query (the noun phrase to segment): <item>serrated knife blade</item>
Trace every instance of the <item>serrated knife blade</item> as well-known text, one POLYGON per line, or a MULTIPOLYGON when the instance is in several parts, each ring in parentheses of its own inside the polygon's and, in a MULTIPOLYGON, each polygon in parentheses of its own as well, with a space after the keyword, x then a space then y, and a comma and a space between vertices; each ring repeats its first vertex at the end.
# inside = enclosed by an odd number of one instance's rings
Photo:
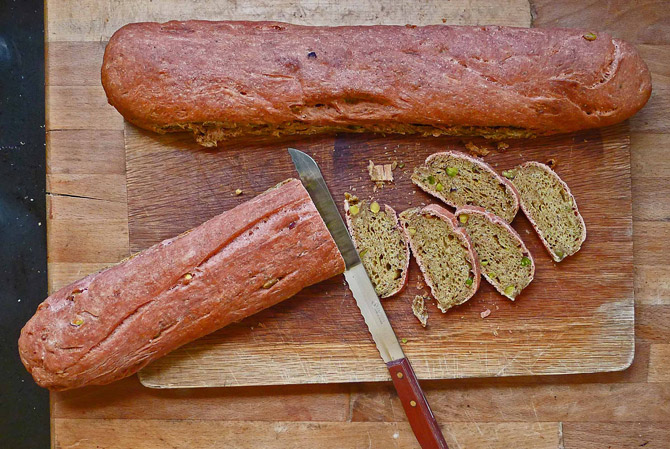
POLYGON ((300 151, 290 148, 289 152, 303 184, 310 196, 331 234, 346 264, 345 279, 354 297, 383 360, 387 362, 404 358, 404 354, 378 297, 361 261, 351 238, 317 164, 311 157, 300 151))

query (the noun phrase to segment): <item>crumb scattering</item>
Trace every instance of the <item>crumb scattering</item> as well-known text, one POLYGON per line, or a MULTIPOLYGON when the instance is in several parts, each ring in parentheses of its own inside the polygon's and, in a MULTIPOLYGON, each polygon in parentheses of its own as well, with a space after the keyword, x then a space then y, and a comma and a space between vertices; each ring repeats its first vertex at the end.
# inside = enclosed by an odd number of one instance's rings
POLYGON ((489 154, 490 152, 488 149, 482 146, 478 146, 474 144, 474 143, 470 141, 465 144, 466 149, 471 153, 478 156, 485 156, 489 154))
POLYGON ((413 313, 418 320, 424 328, 427 326, 428 315, 428 311, 425 305, 425 301, 428 299, 424 296, 416 295, 412 303, 412 309, 413 313))
POLYGON ((480 313, 481 318, 483 319, 487 317, 491 314, 491 310, 487 308, 486 310, 480 313))
POLYGON ((504 151, 508 149, 510 145, 505 142, 498 142, 497 145, 497 150, 500 151, 504 151))
POLYGON ((394 179, 392 171, 394 167, 393 168, 393 164, 375 165, 370 159, 368 167, 368 170, 371 181, 376 182, 393 182, 394 179))

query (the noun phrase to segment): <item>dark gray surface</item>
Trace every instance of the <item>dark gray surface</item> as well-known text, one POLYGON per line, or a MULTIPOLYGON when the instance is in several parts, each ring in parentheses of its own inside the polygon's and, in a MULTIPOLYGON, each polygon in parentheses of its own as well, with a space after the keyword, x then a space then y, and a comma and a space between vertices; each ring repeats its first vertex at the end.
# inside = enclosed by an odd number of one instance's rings
POLYGON ((25 449, 49 448, 50 441, 48 392, 36 385, 21 363, 18 355, 17 342, 20 330, 47 294, 46 260, 44 85, 44 47, 43 2, 39 0, 0 0, 0 286, 0 393, 0 448, 25 449))

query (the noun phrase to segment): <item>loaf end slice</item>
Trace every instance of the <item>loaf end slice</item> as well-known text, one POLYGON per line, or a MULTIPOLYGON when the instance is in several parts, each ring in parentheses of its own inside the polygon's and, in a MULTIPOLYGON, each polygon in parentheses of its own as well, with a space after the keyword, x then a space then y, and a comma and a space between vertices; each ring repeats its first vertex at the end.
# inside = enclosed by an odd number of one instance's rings
POLYGON ((382 298, 387 298, 401 291, 406 284, 410 253, 407 239, 398 221, 395 211, 389 205, 384 205, 383 209, 376 201, 369 202, 364 200, 360 200, 355 196, 347 194, 345 198, 345 214, 348 227, 362 262, 375 288, 377 295, 382 298))
POLYGON ((440 310, 446 312, 449 308, 463 303, 472 297, 478 289, 480 280, 480 269, 475 250, 466 232, 459 227, 455 217, 445 209, 436 205, 429 205, 422 209, 416 208, 407 210, 400 214, 400 221, 407 235, 411 249, 440 310))
POLYGON ((460 227, 466 230, 475 248, 484 278, 501 294, 512 300, 533 280, 535 269, 534 261, 530 252, 518 234, 507 222, 482 208, 473 206, 465 206, 455 211, 460 227))
POLYGON ((581 247, 586 238, 586 227, 583 219, 578 209, 576 201, 567 184, 548 166, 538 162, 530 161, 504 173, 512 180, 519 193, 522 209, 553 259, 558 262, 571 255, 575 254, 581 247))
POLYGON ((519 198, 514 186, 506 179, 498 174, 485 162, 460 152, 448 151, 433 154, 427 158, 424 164, 416 167, 412 176, 412 182, 428 193, 440 199, 452 207, 459 207, 473 205, 482 207, 509 222, 513 220, 519 208, 519 198))

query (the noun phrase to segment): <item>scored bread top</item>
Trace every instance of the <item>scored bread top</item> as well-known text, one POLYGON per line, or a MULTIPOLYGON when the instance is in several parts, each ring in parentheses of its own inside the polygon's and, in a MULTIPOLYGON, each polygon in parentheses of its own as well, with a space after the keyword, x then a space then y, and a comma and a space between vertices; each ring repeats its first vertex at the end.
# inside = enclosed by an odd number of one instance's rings
POLYGON ((455 216, 441 206, 431 204, 422 209, 416 208, 408 209, 400 214, 400 221, 408 237, 411 249, 438 306, 444 312, 454 306, 464 303, 476 293, 480 283, 480 267, 474 247, 467 233, 458 226, 455 216), (423 231, 421 222, 417 221, 417 217, 433 218, 444 224, 447 229, 426 229, 430 231, 436 231, 437 235, 422 236, 423 231), (453 261, 444 259, 445 254, 452 255, 457 259, 463 259, 453 261), (443 250, 441 254, 428 254, 429 249, 443 250), (453 251, 453 245, 458 245, 463 251, 453 251), (450 281, 450 286, 438 281, 450 281), (452 285, 455 281, 459 285, 452 285))
POLYGON ((534 161, 530 161, 516 167, 508 172, 519 193, 522 210, 531 223, 547 250, 556 262, 562 261, 565 257, 575 254, 581 247, 586 238, 586 227, 583 218, 579 212, 576 201, 570 190, 569 186, 547 165, 534 161))
POLYGON ((501 294, 512 300, 534 279, 535 265, 532 255, 517 232, 504 220, 480 207, 474 206, 464 206, 457 209, 455 214, 461 227, 465 229, 473 243, 478 256, 482 274, 493 287, 501 294), (489 228, 485 230, 477 229, 477 225, 489 228), (480 216, 482 220, 475 218, 480 216))
POLYGON ((394 209, 386 204, 383 211, 377 202, 368 202, 347 194, 345 198, 345 216, 348 228, 362 262, 375 288, 377 295, 381 298, 387 298, 397 293, 403 289, 407 281, 410 253, 407 238, 400 225, 394 209))
POLYGON ((647 102, 652 87, 649 71, 633 45, 599 32, 596 39, 585 39, 585 30, 521 28, 494 26, 301 26, 278 22, 248 22, 174 21, 165 23, 133 23, 116 30, 105 49, 101 80, 109 101, 127 120, 145 129, 161 132, 191 130, 205 146, 235 135, 309 133, 324 131, 372 131, 428 134, 478 134, 496 138, 552 134, 610 125, 630 117, 647 102))
POLYGON ((114 266, 88 276, 60 289, 45 300, 21 331, 18 348, 21 360, 39 385, 56 391, 93 384, 104 384, 131 375, 152 361, 186 343, 253 314, 295 294, 303 288, 343 272, 345 264, 325 224, 300 181, 292 179, 219 215, 186 233, 159 243, 114 266))
POLYGON ((513 220, 519 208, 519 201, 518 194, 513 184, 497 173, 487 164, 479 159, 457 151, 447 151, 432 154, 428 157, 423 165, 416 167, 412 176, 412 182, 428 193, 440 199, 452 207, 458 207, 470 205, 480 206, 509 222, 513 220))

